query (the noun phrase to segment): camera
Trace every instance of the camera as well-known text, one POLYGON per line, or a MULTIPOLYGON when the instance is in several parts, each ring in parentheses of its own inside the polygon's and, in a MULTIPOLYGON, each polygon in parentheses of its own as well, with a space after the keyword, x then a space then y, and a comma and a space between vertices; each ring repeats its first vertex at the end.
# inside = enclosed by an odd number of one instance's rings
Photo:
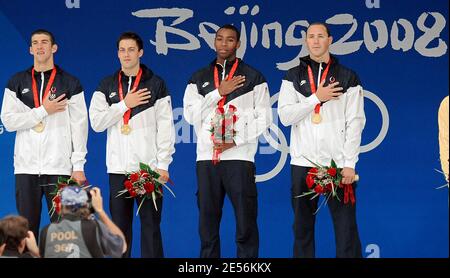
POLYGON ((95 210, 92 204, 92 196, 90 192, 91 190, 91 188, 86 188, 85 190, 87 194, 88 198, 87 205, 90 214, 94 214, 95 212, 95 210))

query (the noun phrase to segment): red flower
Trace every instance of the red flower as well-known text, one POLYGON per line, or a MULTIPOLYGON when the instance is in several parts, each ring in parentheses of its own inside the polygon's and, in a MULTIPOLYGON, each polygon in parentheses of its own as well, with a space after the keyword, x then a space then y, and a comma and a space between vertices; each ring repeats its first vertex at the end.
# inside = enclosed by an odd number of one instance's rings
POLYGON ((130 180, 126 180, 124 183, 125 188, 128 190, 132 188, 133 186, 133 185, 130 180))
POLYGON ((143 179, 144 177, 144 179, 149 177, 149 173, 145 170, 140 170, 140 174, 143 179))
POLYGON ((330 175, 334 177, 335 177, 337 172, 336 169, 337 168, 329 168, 327 171, 329 175, 330 175))
POLYGON ((137 196, 136 192, 132 189, 130 190, 129 191, 131 197, 136 197, 137 196))
POLYGON ((55 204, 59 204, 61 202, 61 198, 58 194, 57 196, 55 196, 53 200, 55 203, 55 204))
POLYGON ((223 107, 219 107, 216 109, 216 113, 219 114, 223 115, 224 113, 225 112, 223 107))
POLYGON ((235 112, 237 109, 235 106, 231 105, 229 105, 229 108, 230 112, 235 112))
POLYGON ((319 194, 325 193, 324 192, 324 190, 322 186, 318 185, 314 188, 314 190, 315 192, 319 194))
POLYGON ((140 176, 139 177, 139 173, 132 173, 130 176, 130 181, 133 183, 139 180, 140 176))
POLYGON ((155 188, 154 184, 150 183, 151 182, 147 182, 144 184, 144 188, 147 193, 150 193, 154 191, 155 189, 155 188))
POLYGON ((58 214, 60 214, 61 208, 61 198, 58 194, 57 196, 55 196, 53 200, 54 204, 55 212, 58 214))
POLYGON ((310 190, 313 186, 315 182, 314 180, 314 176, 310 174, 308 174, 306 178, 306 183, 309 189, 310 187, 310 190))
POLYGON ((237 120, 237 116, 235 115, 233 115, 233 122, 234 124, 237 120))
POLYGON ((326 189, 327 191, 331 191, 332 189, 332 183, 330 183, 326 185, 326 189))
POLYGON ((310 174, 314 174, 318 173, 318 169, 316 168, 311 168, 308 173, 310 174))

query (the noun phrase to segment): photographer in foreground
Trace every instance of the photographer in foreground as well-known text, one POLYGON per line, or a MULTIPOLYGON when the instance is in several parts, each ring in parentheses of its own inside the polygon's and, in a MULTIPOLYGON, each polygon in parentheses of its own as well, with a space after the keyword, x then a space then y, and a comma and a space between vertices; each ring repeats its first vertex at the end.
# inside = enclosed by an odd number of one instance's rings
POLYGON ((36 258, 40 257, 38 248, 35 237, 33 233, 29 228, 29 223, 27 219, 21 216, 10 215, 0 219, 0 258, 36 258))
POLYGON ((45 258, 92 258, 115 257, 121 257, 126 250, 126 243, 122 232, 110 219, 104 211, 100 189, 95 187, 90 190, 91 200, 89 200, 87 191, 77 186, 67 186, 61 192, 61 221, 58 223, 53 223, 45 227, 41 232, 39 244, 40 250, 40 254, 45 258), (95 211, 100 221, 96 220, 93 214, 95 211))

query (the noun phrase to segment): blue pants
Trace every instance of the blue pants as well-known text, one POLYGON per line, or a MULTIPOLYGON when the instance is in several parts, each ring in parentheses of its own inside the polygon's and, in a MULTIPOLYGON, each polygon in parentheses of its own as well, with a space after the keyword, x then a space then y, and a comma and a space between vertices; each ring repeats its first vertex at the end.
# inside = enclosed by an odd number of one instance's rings
MULTIPOLYGON (((126 193, 116 198, 118 191, 125 189, 124 182, 127 178, 125 175, 115 174, 109 174, 110 192, 110 211, 113 222, 121 229, 125 236, 127 243, 127 250, 122 257, 128 258, 131 256, 132 238, 132 226, 135 201, 139 206, 141 199, 139 198, 124 198, 130 196, 126 193)), ((139 215, 141 224, 141 258, 160 258, 164 257, 162 243, 162 239, 160 227, 162 208, 162 198, 157 198, 156 201, 158 211, 156 211, 152 200, 149 199, 145 200, 139 211, 139 215)))
MULTIPOLYGON (((294 235, 295 239, 294 248, 294 257, 299 258, 315 258, 315 239, 314 235, 315 229, 315 217, 314 212, 317 211, 319 198, 317 197, 312 200, 308 197, 304 197, 294 198, 309 190, 306 183, 306 177, 310 167, 304 167, 291 165, 292 185, 292 205, 294 212, 294 235)), ((334 227, 336 246, 336 257, 341 258, 361 258, 362 254, 361 245, 358 232, 356 220, 356 202, 353 206, 350 202, 344 205, 343 191, 339 189, 338 194, 340 201, 332 197, 328 201, 327 206, 329 207, 334 227)), ((354 190, 356 184, 353 184, 354 190)))
POLYGON ((220 257, 220 239, 219 230, 225 194, 228 196, 234 209, 236 220, 236 234, 237 258, 257 258, 259 247, 259 236, 257 224, 257 193, 255 179, 255 168, 254 163, 247 161, 228 161, 224 160, 213 166, 212 161, 197 161, 197 175, 198 183, 197 202, 199 210, 199 228, 201 243, 201 247, 200 258, 216 258, 220 257))
MULTIPOLYGON (((29 223, 29 228, 34 234, 36 238, 39 238, 39 230, 41 218, 42 200, 43 195, 45 195, 48 212, 52 207, 52 198, 55 196, 51 194, 55 191, 57 181, 59 176, 55 175, 42 175, 20 174, 15 174, 16 198, 16 207, 19 214, 27 219, 29 223)), ((58 214, 55 212, 50 219, 52 223, 58 221, 58 214)))

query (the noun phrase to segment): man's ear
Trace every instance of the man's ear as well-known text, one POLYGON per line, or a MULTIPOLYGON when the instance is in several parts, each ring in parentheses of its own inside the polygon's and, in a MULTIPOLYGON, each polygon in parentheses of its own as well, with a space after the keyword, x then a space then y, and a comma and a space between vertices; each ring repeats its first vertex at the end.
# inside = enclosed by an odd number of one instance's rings
POLYGON ((58 48, 58 45, 57 44, 53 44, 52 47, 52 52, 53 54, 57 52, 58 48))
POLYGON ((331 36, 328 37, 329 45, 331 45, 333 41, 333 37, 331 36))
POLYGON ((240 49, 239 48, 241 44, 241 41, 239 40, 236 46, 236 49, 240 49))
POLYGON ((33 51, 31 46, 30 45, 29 51, 31 55, 34 55, 33 51))
POLYGON ((139 51, 139 58, 141 58, 143 56, 144 52, 144 50, 142 49, 140 50, 139 51))

